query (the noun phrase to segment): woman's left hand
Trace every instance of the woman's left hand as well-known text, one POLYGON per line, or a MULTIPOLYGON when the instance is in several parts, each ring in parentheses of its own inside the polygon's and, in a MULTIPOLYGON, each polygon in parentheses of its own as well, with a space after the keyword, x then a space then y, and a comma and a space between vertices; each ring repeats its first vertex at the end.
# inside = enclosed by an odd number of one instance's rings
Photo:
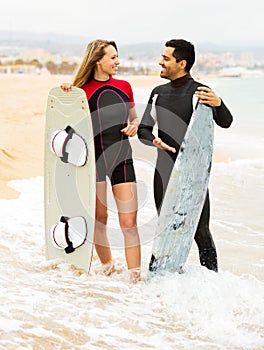
POLYGON ((129 125, 121 130, 121 133, 125 134, 126 136, 131 137, 135 136, 137 134, 138 126, 138 125, 133 124, 129 124, 129 125))
POLYGON ((70 83, 62 83, 60 86, 63 91, 68 92, 70 91, 73 85, 70 83))

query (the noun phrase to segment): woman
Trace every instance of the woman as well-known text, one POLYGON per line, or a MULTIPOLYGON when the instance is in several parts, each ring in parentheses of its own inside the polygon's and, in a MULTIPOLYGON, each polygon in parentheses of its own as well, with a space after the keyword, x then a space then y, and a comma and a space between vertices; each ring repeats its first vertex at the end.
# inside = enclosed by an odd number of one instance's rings
POLYGON ((100 260, 103 266, 103 272, 109 276, 114 270, 111 251, 108 240, 106 230, 108 213, 107 208, 107 186, 106 177, 108 176, 111 182, 113 194, 117 205, 119 221, 124 237, 126 262, 129 270, 131 281, 135 283, 140 279, 140 266, 141 262, 140 241, 137 226, 137 195, 135 175, 132 158, 132 151, 128 138, 137 135, 139 121, 135 109, 133 94, 130 84, 123 80, 118 80, 111 77, 117 73, 119 62, 116 43, 112 41, 96 40, 88 44, 86 52, 74 78, 72 84, 65 84, 61 86, 63 90, 69 91, 72 85, 81 88, 86 92, 91 114, 93 126, 96 161, 96 198, 95 247, 100 260))

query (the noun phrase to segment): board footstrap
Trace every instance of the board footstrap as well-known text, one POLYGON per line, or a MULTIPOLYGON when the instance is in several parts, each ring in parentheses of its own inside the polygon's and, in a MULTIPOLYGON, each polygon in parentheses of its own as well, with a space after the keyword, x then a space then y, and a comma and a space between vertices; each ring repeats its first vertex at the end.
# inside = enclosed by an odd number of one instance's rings
POLYGON ((51 239, 54 247, 58 249, 64 249, 67 254, 69 254, 75 251, 75 249, 82 245, 86 239, 87 233, 86 220, 82 217, 77 217, 69 218, 65 216, 60 217, 60 222, 52 227, 50 232, 51 234, 51 239))
POLYGON ((75 131, 69 124, 65 129, 56 130, 52 134, 50 138, 50 151, 60 158, 62 162, 66 163, 70 163, 77 166, 84 166, 87 160, 88 152, 87 146, 85 140, 78 134, 75 131))

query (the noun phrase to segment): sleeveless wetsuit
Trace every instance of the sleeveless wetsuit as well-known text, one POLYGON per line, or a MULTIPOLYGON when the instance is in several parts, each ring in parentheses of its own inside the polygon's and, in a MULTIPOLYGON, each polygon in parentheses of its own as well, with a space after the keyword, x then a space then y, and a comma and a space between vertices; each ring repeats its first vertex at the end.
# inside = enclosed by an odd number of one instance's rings
POLYGON ((91 114, 93 128, 96 162, 96 170, 97 182, 106 181, 106 175, 110 178, 112 185, 127 182, 135 182, 135 175, 132 158, 132 150, 127 136, 120 131, 127 126, 129 113, 130 108, 134 107, 134 102, 133 93, 130 84, 123 80, 118 80, 111 77, 108 81, 100 81, 92 80, 82 87, 86 94, 88 101, 91 114))
MULTIPOLYGON (((154 193, 156 208, 159 213, 170 176, 175 161, 193 112, 193 96, 198 87, 204 85, 193 80, 189 74, 185 76, 163 85, 157 86, 152 92, 138 130, 138 137, 145 144, 153 146, 152 142, 155 137, 152 132, 154 126, 157 120, 158 126, 158 135, 162 141, 175 148, 177 152, 174 153, 158 149, 158 153, 154 177, 154 193), (153 117, 153 109, 156 109, 156 121, 153 117)), ((195 240, 198 246, 201 264, 213 270, 217 271, 217 260, 216 249, 209 228, 210 209, 209 194, 207 190, 207 195, 195 236, 195 240)), ((233 118, 230 112, 222 101, 221 107, 213 108, 214 120, 220 126, 226 128, 231 125, 233 118)))

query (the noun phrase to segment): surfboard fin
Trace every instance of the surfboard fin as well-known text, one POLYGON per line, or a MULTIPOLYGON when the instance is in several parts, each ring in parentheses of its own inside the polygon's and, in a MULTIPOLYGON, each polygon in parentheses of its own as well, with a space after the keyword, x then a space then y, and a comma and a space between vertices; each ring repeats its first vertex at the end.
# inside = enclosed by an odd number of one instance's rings
POLYGON ((51 134, 50 141, 50 150, 64 162, 66 163, 70 163, 77 166, 84 166, 87 160, 88 152, 87 146, 85 140, 78 134, 75 131, 69 124, 65 129, 56 130, 51 134))
POLYGON ((87 228, 85 219, 82 217, 76 217, 70 218, 62 216, 59 223, 53 226, 50 231, 51 236, 51 240, 54 247, 58 249, 64 249, 67 254, 72 253, 75 249, 79 247, 85 242, 87 234, 87 228))

